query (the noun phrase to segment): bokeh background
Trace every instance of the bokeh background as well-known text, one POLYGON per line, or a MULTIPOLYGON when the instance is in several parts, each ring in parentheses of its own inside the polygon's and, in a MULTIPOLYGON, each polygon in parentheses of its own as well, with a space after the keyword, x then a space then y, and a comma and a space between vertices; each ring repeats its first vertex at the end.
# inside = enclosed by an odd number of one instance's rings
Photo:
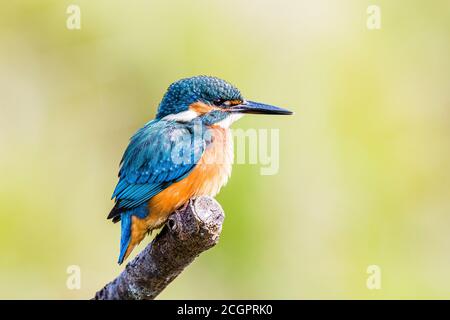
POLYGON ((450 298, 450 1, 387 1, 333 0, 289 1, 186 0, 134 1, 117 0, 35 1, 2 1, 0 15, 0 298, 87 299, 123 269, 116 264, 120 229, 105 218, 113 204, 109 198, 116 183, 119 160, 130 136, 153 116, 167 85, 180 78, 200 74, 215 75, 236 84, 248 98, 291 108, 297 113, 292 117, 247 116, 233 126, 241 128, 280 128, 280 169, 277 175, 261 177, 259 165, 235 165, 231 180, 218 197, 227 215, 219 245, 200 256, 159 298, 273 298, 277 299, 332 298, 450 298), (367 266, 375 264, 382 269, 382 289, 367 290, 367 266), (81 30, 66 29, 67 8, 72 3, 81 7, 81 30), (368 30, 366 8, 373 3, 381 7, 381 30, 368 30), (68 265, 79 265, 82 277, 80 291, 66 288, 68 265))

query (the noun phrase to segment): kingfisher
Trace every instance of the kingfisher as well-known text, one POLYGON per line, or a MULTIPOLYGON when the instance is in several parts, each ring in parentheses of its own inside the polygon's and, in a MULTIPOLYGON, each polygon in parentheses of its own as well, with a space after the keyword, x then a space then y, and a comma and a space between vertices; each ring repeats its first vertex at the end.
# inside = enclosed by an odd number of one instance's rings
POLYGON ((115 223, 121 221, 121 236, 118 263, 122 264, 132 251, 152 230, 160 228, 167 220, 170 214, 188 202, 190 198, 205 195, 214 197, 227 182, 231 172, 234 155, 230 125, 245 114, 291 115, 291 111, 271 105, 246 100, 235 86, 219 78, 208 76, 195 76, 176 81, 169 86, 159 105, 155 118, 147 123, 132 136, 120 163, 119 180, 112 196, 116 204, 107 217, 115 223))

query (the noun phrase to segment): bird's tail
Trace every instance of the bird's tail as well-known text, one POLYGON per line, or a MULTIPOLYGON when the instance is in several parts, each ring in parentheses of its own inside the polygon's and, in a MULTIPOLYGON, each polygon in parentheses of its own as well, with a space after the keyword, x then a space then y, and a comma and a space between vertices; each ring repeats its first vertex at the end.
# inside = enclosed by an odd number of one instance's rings
POLYGON ((121 215, 121 232, 120 249, 120 253, 118 261, 119 264, 122 264, 124 260, 129 254, 130 253, 128 249, 130 243, 131 237, 131 232, 132 216, 130 212, 123 212, 121 215))
POLYGON ((145 216, 148 211, 147 206, 145 205, 141 207, 125 211, 120 214, 121 226, 121 232, 120 253, 118 261, 119 264, 122 264, 125 259, 130 255, 133 250, 143 239, 148 232, 149 231, 148 226, 145 220, 145 216))

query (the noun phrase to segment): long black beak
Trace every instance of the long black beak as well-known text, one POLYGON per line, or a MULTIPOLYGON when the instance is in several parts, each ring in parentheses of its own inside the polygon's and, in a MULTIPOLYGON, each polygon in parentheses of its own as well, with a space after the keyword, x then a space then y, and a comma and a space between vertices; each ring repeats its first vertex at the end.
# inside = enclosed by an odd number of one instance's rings
POLYGON ((246 114, 262 114, 283 115, 290 115, 294 112, 278 107, 274 106, 256 102, 252 101, 245 101, 244 103, 230 107, 229 110, 232 112, 246 114))

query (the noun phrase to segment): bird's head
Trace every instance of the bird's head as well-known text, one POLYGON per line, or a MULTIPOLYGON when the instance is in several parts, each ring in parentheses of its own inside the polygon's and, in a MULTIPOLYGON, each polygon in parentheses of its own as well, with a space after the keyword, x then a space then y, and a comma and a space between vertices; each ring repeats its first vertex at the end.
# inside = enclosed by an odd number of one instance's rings
POLYGON ((229 83, 219 78, 207 76, 196 76, 194 77, 182 79, 170 85, 159 106, 156 118, 181 122, 189 122, 199 118, 206 125, 219 125, 223 127, 228 127, 231 123, 239 118, 244 114, 268 114, 289 115, 293 112, 278 107, 246 100, 243 97, 238 89, 229 83))

